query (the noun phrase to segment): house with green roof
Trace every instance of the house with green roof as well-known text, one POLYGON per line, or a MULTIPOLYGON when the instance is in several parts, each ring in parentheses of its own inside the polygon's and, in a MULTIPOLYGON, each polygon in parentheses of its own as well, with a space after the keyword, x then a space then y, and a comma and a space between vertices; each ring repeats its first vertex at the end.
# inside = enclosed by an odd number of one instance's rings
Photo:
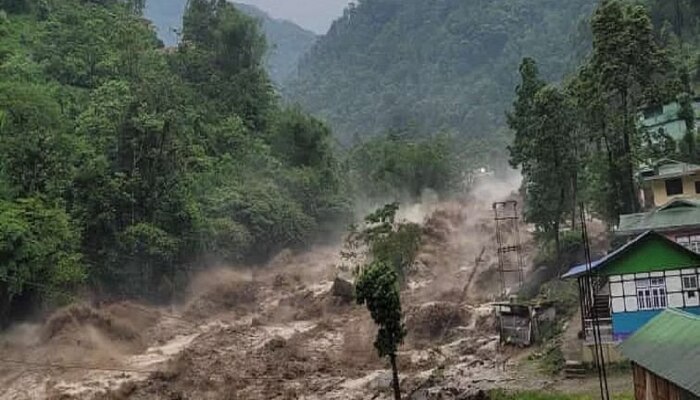
POLYGON ((656 316, 621 344, 618 350, 632 363, 635 394, 635 400, 700 400, 700 316, 670 308, 656 316))
POLYGON ((598 329, 604 341, 610 343, 616 343, 630 336, 665 309, 676 308, 700 315, 700 295, 698 283, 700 279, 700 254, 690 250, 678 243, 654 231, 643 233, 611 253, 589 264, 575 266, 562 276, 566 279, 577 279, 580 291, 581 311, 584 338, 588 343, 592 341, 594 329, 598 329))
POLYGON ((645 213, 628 214, 620 216, 620 221, 615 233, 620 236, 634 237, 645 232, 652 230, 682 245, 687 248, 700 253, 700 199, 677 198, 660 207, 645 213))
POLYGON ((656 162, 652 167, 641 170, 638 174, 641 184, 640 198, 647 211, 642 213, 628 214, 620 216, 619 224, 615 230, 616 235, 631 238, 647 231, 653 230, 682 245, 696 252, 700 252, 700 165, 691 164, 668 159, 663 159, 656 162))

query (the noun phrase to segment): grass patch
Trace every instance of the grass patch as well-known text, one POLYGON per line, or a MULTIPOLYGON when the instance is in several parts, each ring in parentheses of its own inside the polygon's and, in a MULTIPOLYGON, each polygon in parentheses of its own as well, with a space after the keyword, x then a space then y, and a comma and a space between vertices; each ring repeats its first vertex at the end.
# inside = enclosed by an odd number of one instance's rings
POLYGON ((565 363, 565 359, 558 340, 554 339, 549 341, 543 345, 539 351, 533 353, 529 356, 529 360, 536 362, 539 369, 543 372, 550 375, 558 375, 562 370, 565 363))
MULTIPOLYGON (((558 393, 554 393, 538 391, 514 392, 509 392, 501 390, 497 390, 489 393, 490 400, 594 400, 598 398, 597 396, 583 395, 577 395, 558 393)), ((633 396, 629 395, 613 395, 611 399, 618 400, 633 400, 633 396)))

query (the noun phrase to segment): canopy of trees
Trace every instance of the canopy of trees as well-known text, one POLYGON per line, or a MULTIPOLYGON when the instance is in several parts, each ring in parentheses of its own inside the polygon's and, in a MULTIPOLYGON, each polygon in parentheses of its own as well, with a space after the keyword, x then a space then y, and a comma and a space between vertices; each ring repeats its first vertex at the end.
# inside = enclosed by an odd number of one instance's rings
MULTIPOLYGON (((268 44, 268 51, 265 57, 265 65, 272 81, 279 85, 284 84, 293 73, 295 73, 300 59, 310 48, 315 42, 317 38, 316 34, 305 29, 289 21, 272 18, 266 13, 255 6, 239 3, 234 3, 237 9, 259 21, 261 30, 265 34, 268 44)), ((146 5, 145 14, 155 25, 159 36, 166 46, 176 46, 179 41, 178 34, 182 29, 182 19, 186 4, 186 0, 148 0, 146 5)))
POLYGON ((288 95, 316 115, 328 121, 343 142, 350 142, 355 135, 365 135, 414 126, 424 132, 451 131, 459 136, 485 138, 492 137, 497 129, 504 125, 504 115, 511 98, 512 88, 517 84, 517 66, 524 55, 540 60, 543 76, 548 79, 559 79, 576 65, 580 53, 575 45, 583 19, 589 16, 597 0, 554 1, 550 0, 436 0, 361 0, 347 9, 343 17, 334 22, 328 34, 322 37, 302 61, 297 79, 287 87, 288 95))
POLYGON ((184 19, 181 46, 164 51, 150 25, 140 15, 143 5, 133 1, 39 0, 3 0, 0 15, 0 300, 0 323, 18 308, 51 302, 57 295, 87 284, 106 295, 148 297, 155 300, 172 298, 194 267, 214 263, 256 262, 283 248, 301 246, 348 216, 349 205, 341 183, 341 168, 331 145, 330 131, 323 124, 297 110, 285 110, 279 104, 263 66, 266 44, 257 22, 222 0, 191 0, 184 19))
POLYGON ((648 165, 662 156, 693 162, 700 162, 696 142, 695 116, 690 101, 700 80, 695 56, 698 50, 700 9, 686 0, 637 2, 620 0, 608 0, 600 3, 591 19, 592 49, 576 73, 570 76, 560 88, 548 85, 540 75, 535 60, 526 57, 521 64, 521 81, 507 122, 516 134, 510 152, 512 166, 522 168, 527 205, 526 217, 558 245, 559 226, 568 214, 575 221, 579 202, 610 225, 615 225, 620 215, 639 211, 639 183, 635 174, 640 166, 648 165), (654 132, 648 132, 636 122, 642 107, 666 104, 677 100, 681 106, 678 117, 685 121, 688 133, 679 146, 654 132))

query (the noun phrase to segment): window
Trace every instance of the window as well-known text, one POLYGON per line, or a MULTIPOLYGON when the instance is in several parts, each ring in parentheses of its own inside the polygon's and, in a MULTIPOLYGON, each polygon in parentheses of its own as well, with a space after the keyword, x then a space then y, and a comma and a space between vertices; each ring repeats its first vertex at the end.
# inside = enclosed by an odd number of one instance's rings
POLYGON ((689 235, 687 236, 677 236, 675 241, 688 249, 700 254, 700 235, 689 235))
POLYGON ((636 280, 638 307, 641 310, 650 310, 659 309, 667 307, 667 302, 665 282, 665 278, 652 278, 650 279, 640 279, 636 280))
POLYGON ((698 276, 682 276, 683 290, 687 292, 688 298, 696 298, 696 293, 698 289, 698 276))
POLYGON ((695 190, 696 194, 700 194, 700 181, 696 181, 695 184, 695 190))
POLYGON ((663 113, 663 107, 661 106, 655 106, 647 108, 643 112, 643 114, 645 119, 649 119, 657 117, 662 115, 663 113))
POLYGON ((683 194, 683 183, 681 178, 676 178, 674 179, 669 179, 665 181, 666 193, 669 196, 678 195, 683 194))

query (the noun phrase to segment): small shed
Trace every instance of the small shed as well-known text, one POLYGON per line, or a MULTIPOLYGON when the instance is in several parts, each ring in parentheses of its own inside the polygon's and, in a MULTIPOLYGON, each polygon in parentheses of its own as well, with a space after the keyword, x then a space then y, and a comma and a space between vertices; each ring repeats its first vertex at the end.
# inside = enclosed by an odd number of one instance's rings
POLYGON ((668 309, 654 318, 619 346, 621 353, 632 362, 635 393, 635 400, 700 400, 700 316, 674 309, 668 309))
POLYGON ((544 323, 553 323, 556 316, 555 307, 550 303, 519 303, 512 301, 510 302, 498 302, 493 304, 496 308, 498 316, 500 338, 502 343, 523 346, 529 346, 534 342, 541 340, 540 330, 544 323))

